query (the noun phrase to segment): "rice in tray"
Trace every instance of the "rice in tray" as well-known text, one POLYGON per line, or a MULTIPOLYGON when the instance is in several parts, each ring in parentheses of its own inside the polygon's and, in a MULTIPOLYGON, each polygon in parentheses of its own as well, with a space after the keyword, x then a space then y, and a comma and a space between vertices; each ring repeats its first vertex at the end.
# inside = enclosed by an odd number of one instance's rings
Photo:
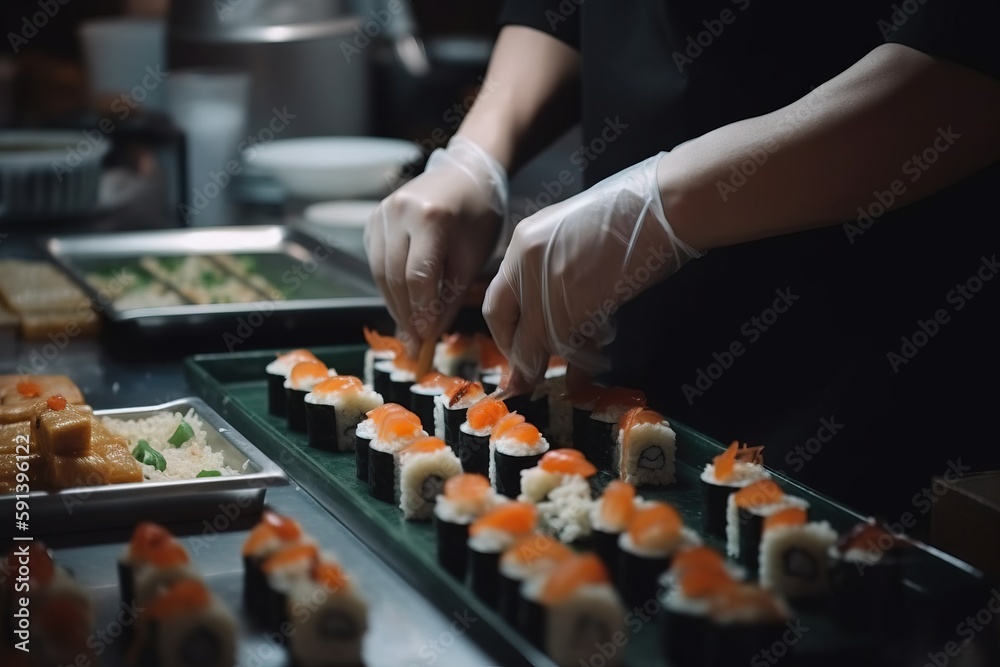
POLYGON ((241 473, 225 465, 223 454, 210 448, 207 444, 207 435, 203 423, 192 408, 184 416, 179 412, 158 414, 144 419, 132 420, 104 417, 103 424, 114 433, 128 438, 130 450, 136 447, 140 439, 144 440, 163 457, 167 464, 162 472, 150 464, 142 464, 144 479, 148 481, 161 481, 195 479, 201 471, 218 471, 221 476, 233 476, 241 473), (177 447, 168 442, 183 420, 192 428, 193 435, 177 447))

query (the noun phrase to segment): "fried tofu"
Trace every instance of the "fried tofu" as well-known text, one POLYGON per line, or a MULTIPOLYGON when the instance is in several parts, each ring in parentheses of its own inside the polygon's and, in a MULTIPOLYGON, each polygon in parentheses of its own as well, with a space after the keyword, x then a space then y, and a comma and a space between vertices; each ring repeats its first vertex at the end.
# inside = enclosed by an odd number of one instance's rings
POLYGON ((39 415, 35 420, 36 429, 35 434, 39 452, 43 457, 56 456, 86 456, 91 450, 93 415, 88 412, 74 408, 74 406, 67 406, 61 410, 49 410, 39 415))
POLYGON ((49 409, 46 402, 50 396, 61 395, 71 405, 84 405, 84 397, 79 388, 70 378, 64 375, 34 375, 28 376, 13 374, 9 375, 0 375, 0 424, 6 424, 33 420, 49 409), (27 395, 18 390, 18 385, 22 383, 33 385, 27 395))

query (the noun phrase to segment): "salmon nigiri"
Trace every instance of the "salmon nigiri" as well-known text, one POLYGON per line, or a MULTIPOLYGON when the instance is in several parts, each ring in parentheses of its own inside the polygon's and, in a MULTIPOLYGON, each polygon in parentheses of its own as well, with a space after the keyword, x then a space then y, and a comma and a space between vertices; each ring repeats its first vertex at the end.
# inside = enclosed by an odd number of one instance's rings
POLYGON ((625 530, 635 511, 636 488, 631 484, 618 480, 614 480, 608 484, 595 508, 596 512, 594 519, 595 528, 599 526, 603 533, 619 533, 625 530))
POLYGON ((486 513, 470 526, 470 535, 475 536, 488 532, 502 532, 514 537, 532 532, 535 528, 537 521, 537 510, 535 506, 529 503, 511 502, 502 505, 486 513))
POLYGON ((498 421, 509 414, 508 408, 504 402, 498 399, 488 397, 469 408, 467 415, 467 423, 471 429, 478 432, 482 432, 493 427, 498 421))

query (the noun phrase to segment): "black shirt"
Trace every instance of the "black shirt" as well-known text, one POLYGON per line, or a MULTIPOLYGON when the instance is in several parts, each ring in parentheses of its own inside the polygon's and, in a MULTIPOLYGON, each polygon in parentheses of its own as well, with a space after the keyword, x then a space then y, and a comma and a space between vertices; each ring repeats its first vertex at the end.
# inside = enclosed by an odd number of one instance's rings
MULTIPOLYGON (((885 513, 894 521, 905 511, 926 516, 931 503, 920 495, 932 477, 955 469, 1000 467, 993 414, 1000 396, 995 384, 1000 366, 993 316, 1000 304, 998 206, 992 193, 1000 182, 997 165, 912 207, 846 227, 838 226, 712 251, 618 312, 618 336, 611 348, 615 381, 643 388, 664 413, 724 441, 737 439, 765 445, 767 463, 865 511, 885 513)), ((991 32, 1000 19, 1000 3, 924 1, 808 3, 749 0, 682 1, 509 0, 500 21, 540 29, 581 50, 581 120, 586 153, 585 183, 591 184, 649 156, 718 127, 785 106, 852 65, 884 41, 896 41, 1000 77, 1000 51, 991 32)), ((977 140, 955 127, 943 128, 939 143, 977 140)), ((901 165, 900 179, 906 184, 923 173, 920 164, 901 165)), ((857 206, 876 215, 882 190, 857 206)))

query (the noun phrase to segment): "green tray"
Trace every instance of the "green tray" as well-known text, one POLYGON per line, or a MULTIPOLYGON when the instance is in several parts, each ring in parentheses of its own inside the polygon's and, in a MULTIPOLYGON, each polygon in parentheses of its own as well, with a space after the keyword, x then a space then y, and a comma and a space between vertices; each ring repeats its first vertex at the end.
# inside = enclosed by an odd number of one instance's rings
MULTIPOLYGON (((185 360, 185 371, 190 383, 219 413, 339 518, 349 529, 373 547, 413 585, 447 613, 461 614, 469 612, 483 623, 473 623, 469 630, 502 665, 521 664, 546 665, 550 662, 493 611, 439 567, 432 523, 404 521, 399 508, 370 498, 367 486, 356 478, 354 453, 332 453, 309 448, 304 435, 287 430, 284 420, 268 414, 264 366, 275 357, 273 350, 243 353, 199 355, 185 360)), ((947 609, 963 609, 986 588, 981 574, 971 566, 921 544, 905 574, 912 605, 925 608, 928 615, 947 617, 947 609)), ((678 508, 686 523, 699 530, 702 525, 698 479, 703 466, 724 449, 720 443, 671 420, 677 435, 677 483, 666 489, 641 488, 642 497, 664 500, 678 508)), ((858 664, 850 656, 887 650, 865 635, 850 634, 835 625, 821 610, 797 609, 807 632, 783 664, 858 664)), ((809 499, 811 518, 828 520, 840 532, 862 520, 860 515, 778 473, 770 471, 786 492, 809 499)), ((629 628, 626 664, 646 667, 667 666, 659 645, 659 624, 644 622, 634 634, 629 628)), ((319 358, 342 374, 362 375, 364 346, 312 348, 319 358)))

